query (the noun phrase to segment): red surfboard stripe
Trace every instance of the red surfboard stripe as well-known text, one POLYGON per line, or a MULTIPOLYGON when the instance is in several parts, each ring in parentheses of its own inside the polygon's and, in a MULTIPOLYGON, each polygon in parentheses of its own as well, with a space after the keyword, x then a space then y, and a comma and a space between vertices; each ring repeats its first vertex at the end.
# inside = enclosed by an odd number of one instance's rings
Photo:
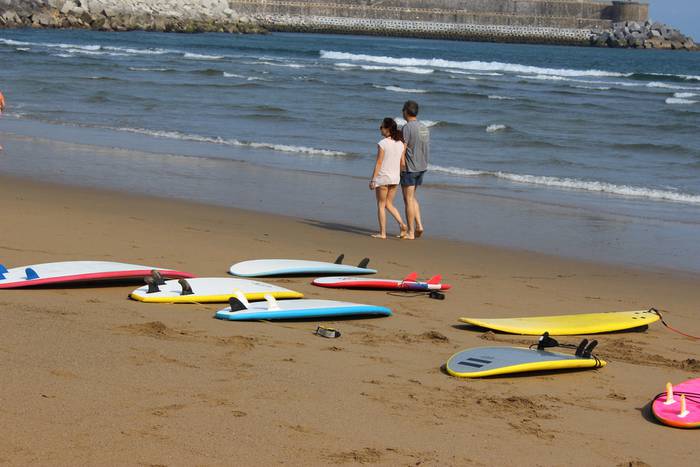
MULTIPOLYGON (((128 279, 132 278, 145 277, 151 275, 151 269, 145 270, 135 270, 93 273, 64 276, 49 278, 41 278, 32 280, 28 280, 6 284, 0 284, 0 289, 19 288, 24 287, 75 282, 84 282, 104 280, 128 279)), ((196 276, 185 272, 171 270, 164 270, 156 269, 165 278, 177 279, 184 278, 192 278, 196 276)))

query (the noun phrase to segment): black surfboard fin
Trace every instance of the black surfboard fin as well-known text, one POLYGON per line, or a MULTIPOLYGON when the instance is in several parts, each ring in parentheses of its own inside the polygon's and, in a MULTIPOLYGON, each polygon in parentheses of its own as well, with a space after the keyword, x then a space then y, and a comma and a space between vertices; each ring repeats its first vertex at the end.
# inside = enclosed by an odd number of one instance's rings
POLYGON ((25 275, 27 280, 34 280, 39 278, 39 276, 35 270, 31 268, 26 268, 25 271, 25 275))
POLYGON ((230 297, 229 299, 230 311, 234 312, 244 310, 248 309, 246 307, 238 298, 234 297, 230 297))
POLYGON ((144 281, 147 285, 148 287, 147 294, 160 292, 158 285, 155 280, 152 276, 148 276, 144 278, 144 281))
POLYGON ((592 340, 588 345, 584 351, 582 355, 582 357, 587 358, 591 358, 592 354, 592 352, 596 346, 597 346, 598 342, 597 340, 592 340))
POLYGON ((193 295, 193 292, 191 286, 186 279, 181 279, 178 281, 181 286, 181 291, 180 295, 182 296, 189 295, 193 295))
POLYGON ((370 259, 368 258, 364 258, 358 265, 357 267, 360 268, 364 269, 365 268, 368 266, 370 259))
POLYGON ((151 272, 151 276, 154 280, 157 285, 165 285, 165 281, 160 272, 156 270, 152 270, 151 272))
POLYGON ((335 261, 334 265, 335 264, 342 264, 342 263, 344 259, 344 254, 340 254, 335 261))
POLYGON ((575 354, 578 357, 583 357, 583 354, 587 346, 589 341, 588 340, 584 338, 580 343, 577 348, 575 354))
POLYGON ((549 333, 545 331, 543 335, 540 338, 538 343, 537 350, 543 350, 546 348, 552 347, 556 347, 559 345, 558 341, 557 341, 549 336, 549 333))

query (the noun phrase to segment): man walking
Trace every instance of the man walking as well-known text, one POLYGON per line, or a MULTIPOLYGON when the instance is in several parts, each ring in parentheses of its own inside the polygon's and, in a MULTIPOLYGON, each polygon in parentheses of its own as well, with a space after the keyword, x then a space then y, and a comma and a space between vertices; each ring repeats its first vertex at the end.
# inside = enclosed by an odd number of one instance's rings
POLYGON ((405 239, 412 239, 419 238, 423 233, 424 229, 421 217, 420 207, 416 195, 417 186, 422 185, 424 175, 428 168, 430 133, 429 129, 417 119, 419 107, 415 101, 406 101, 403 107, 403 117, 407 122, 402 131, 406 149, 405 165, 402 169, 400 181, 404 199, 408 229, 405 239))

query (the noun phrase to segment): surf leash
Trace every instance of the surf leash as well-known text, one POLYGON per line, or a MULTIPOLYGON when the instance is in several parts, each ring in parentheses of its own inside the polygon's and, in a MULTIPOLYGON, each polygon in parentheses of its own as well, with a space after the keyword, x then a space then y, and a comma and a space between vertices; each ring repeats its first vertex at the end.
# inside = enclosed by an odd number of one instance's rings
POLYGON ((386 291, 387 295, 405 298, 413 298, 427 296, 432 299, 443 300, 445 299, 446 295, 439 291, 433 290, 429 291, 403 292, 395 292, 391 291, 387 292, 386 291))
MULTIPOLYGON (((662 315, 660 310, 653 307, 649 309, 649 312, 652 312, 658 315, 660 320, 665 327, 673 332, 677 333, 685 337, 696 340, 700 340, 700 337, 688 334, 674 328, 667 323, 664 319, 662 315)), ((663 310, 665 314, 668 310, 663 310)))

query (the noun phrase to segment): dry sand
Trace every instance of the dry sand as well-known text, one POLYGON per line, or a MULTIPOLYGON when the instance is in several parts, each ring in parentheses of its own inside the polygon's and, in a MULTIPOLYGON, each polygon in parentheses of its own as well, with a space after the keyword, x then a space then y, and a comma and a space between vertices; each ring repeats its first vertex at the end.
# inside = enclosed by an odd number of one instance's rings
POLYGON ((655 323, 648 331, 599 336, 599 355, 610 363, 601 370, 481 380, 456 379, 440 370, 451 353, 471 346, 532 343, 535 338, 484 334, 458 326, 458 316, 503 316, 641 309, 655 306, 670 310, 667 317, 676 327, 700 335, 698 277, 663 271, 639 271, 490 247, 425 238, 415 242, 370 239, 367 232, 349 227, 139 196, 0 178, 0 262, 10 267, 42 262, 87 259, 123 261, 181 269, 199 275, 223 276, 232 262, 253 258, 286 257, 332 260, 342 252, 350 263, 369 255, 383 277, 400 277, 414 270, 424 277, 441 272, 454 287, 445 301, 395 296, 380 292, 315 289, 304 277, 269 281, 304 292, 308 297, 345 299, 388 306, 396 313, 390 318, 330 322, 344 333, 336 341, 313 336, 314 322, 274 324, 222 322, 211 317, 222 306, 144 304, 126 299, 135 286, 0 291, 0 463, 58 465, 242 465, 246 464, 523 465, 691 465, 697 462, 697 432, 669 428, 651 421, 646 404, 665 384, 699 376, 698 343, 672 333, 655 323))

